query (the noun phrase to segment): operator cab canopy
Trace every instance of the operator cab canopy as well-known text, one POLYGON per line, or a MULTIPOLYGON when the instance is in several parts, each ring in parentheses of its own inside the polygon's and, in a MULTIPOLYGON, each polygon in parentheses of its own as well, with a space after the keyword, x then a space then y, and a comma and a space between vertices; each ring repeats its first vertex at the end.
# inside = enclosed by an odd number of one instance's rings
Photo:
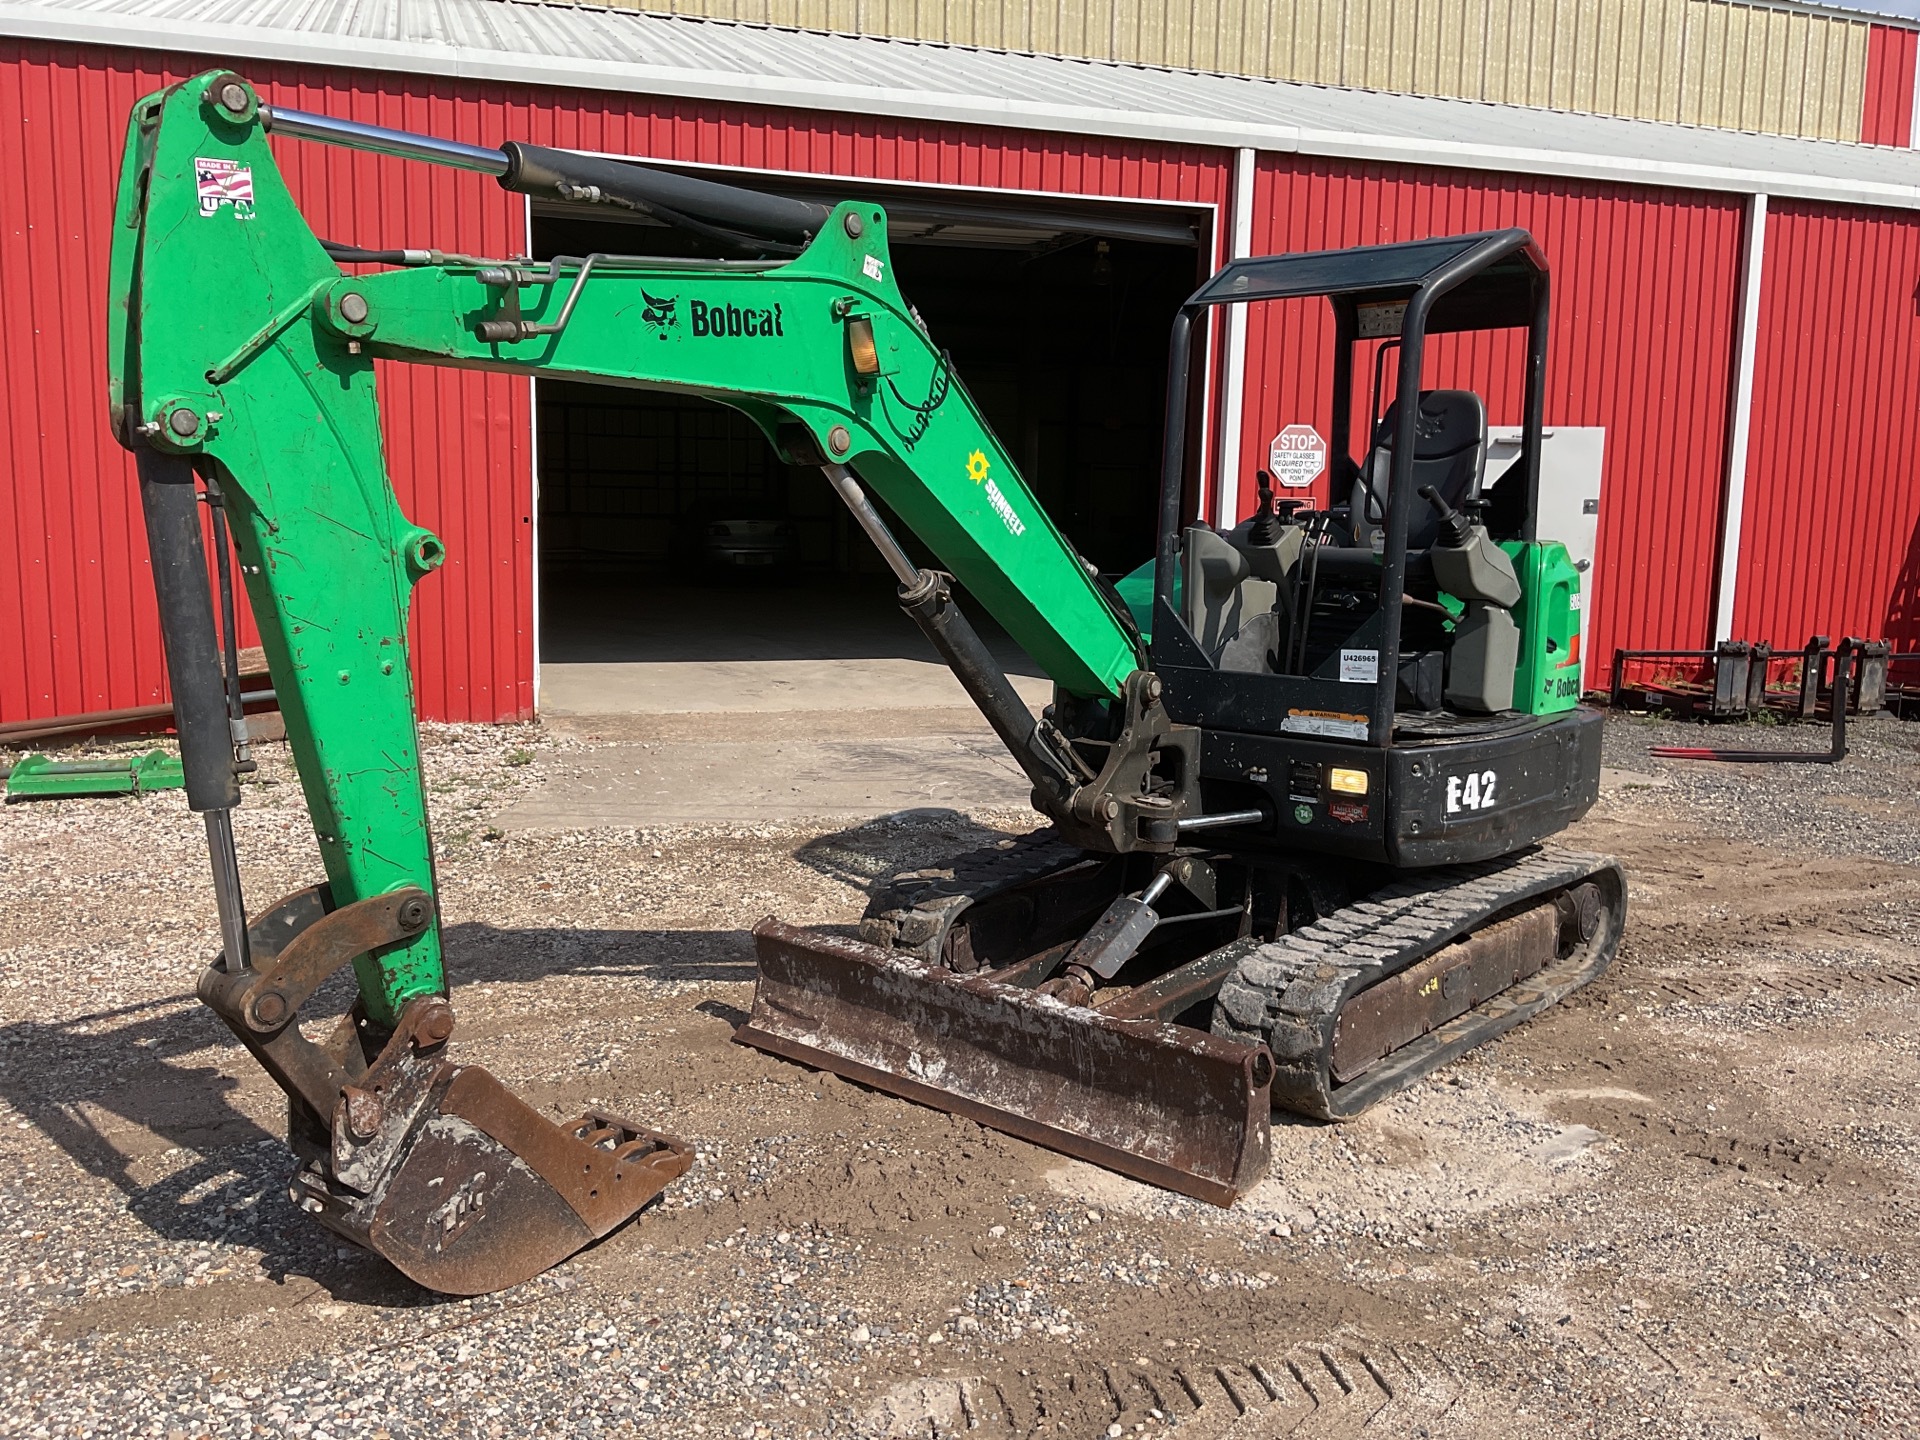
MULTIPOLYGON (((1533 539, 1550 277, 1545 256, 1523 228, 1398 243, 1234 260, 1195 291, 1182 311, 1189 321, 1213 306, 1325 298, 1334 317, 1328 434, 1329 508, 1318 513, 1281 500, 1223 533, 1199 524, 1184 529, 1174 565, 1155 565, 1155 603, 1170 606, 1207 671, 1255 671, 1305 686, 1349 682, 1336 668, 1343 652, 1389 649, 1430 659, 1449 653, 1451 631, 1439 632, 1426 612, 1402 625, 1405 595, 1440 613, 1431 556, 1449 514, 1480 517, 1493 541, 1533 539), (1487 407, 1475 391, 1420 388, 1428 334, 1519 330, 1525 347, 1522 443, 1516 460, 1483 495, 1487 407), (1362 435, 1354 438, 1357 360, 1363 342, 1378 342, 1362 435), (1317 583, 1296 594, 1296 564, 1308 546, 1317 583), (1399 418, 1407 406, 1418 406, 1418 420, 1408 428, 1399 418), (1397 354, 1397 375, 1389 382, 1385 363, 1397 354)), ((1380 736, 1391 733, 1398 686, 1382 685, 1371 698, 1369 728, 1380 736)), ((1424 711, 1440 705, 1438 676, 1407 702, 1424 711)), ((1171 416, 1167 474, 1176 474, 1178 416, 1171 416)), ((1170 480, 1163 480, 1163 513, 1171 513, 1170 480)))
POLYGON ((1195 292, 1188 305, 1200 306, 1326 296, 1346 333, 1358 338, 1379 338, 1400 333, 1403 306, 1422 290, 1438 289, 1423 330, 1429 334, 1529 326, 1548 272, 1545 257, 1526 230, 1513 228, 1467 235, 1331 251, 1244 258, 1231 261, 1195 292))
MULTIPOLYGON (((1232 261, 1197 290, 1187 303, 1189 313, 1209 306, 1324 297, 1334 313, 1333 400, 1329 440, 1333 504, 1354 491, 1346 542, 1380 551, 1398 402, 1371 416, 1363 457, 1351 451, 1350 434, 1356 343, 1369 340, 1388 341, 1382 352, 1402 347, 1418 370, 1424 335, 1521 328, 1527 332, 1527 381, 1520 454, 1490 495, 1487 524, 1497 538, 1531 538, 1547 323, 1548 264, 1528 230, 1515 228, 1331 251, 1252 257, 1232 261)), ((1421 391, 1423 442, 1448 437, 1473 451, 1472 476, 1464 488, 1438 479, 1442 455, 1416 452, 1409 467, 1412 486, 1433 482, 1452 505, 1478 494, 1486 425, 1485 404, 1473 391, 1421 391)), ((1440 515, 1424 501, 1414 500, 1407 544, 1422 550, 1437 536, 1440 515)))

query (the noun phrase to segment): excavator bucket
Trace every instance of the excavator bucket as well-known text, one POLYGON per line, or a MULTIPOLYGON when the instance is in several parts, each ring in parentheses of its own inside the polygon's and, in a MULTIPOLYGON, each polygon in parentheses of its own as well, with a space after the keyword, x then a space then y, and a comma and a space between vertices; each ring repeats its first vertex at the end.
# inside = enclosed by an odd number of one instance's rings
POLYGON ((229 970, 223 958, 203 975, 198 992, 289 1095, 291 1139, 303 1162, 292 1183, 291 1198, 324 1225, 383 1258, 421 1285, 445 1294, 481 1294, 516 1286, 618 1228, 689 1168, 693 1155, 684 1141, 596 1111, 558 1125, 517 1098, 485 1069, 455 1063, 446 1052, 455 1017, 443 995, 424 995, 408 1001, 391 1031, 370 1026, 360 1005, 338 1022, 329 1041, 317 1043, 301 1033, 299 1010, 326 977, 357 956, 404 939, 427 925, 432 906, 424 890, 409 889, 333 908, 327 886, 313 886, 284 900, 248 927, 251 965, 229 970))
MULTIPOLYGON (((293 1192, 323 1223, 382 1257, 416 1282, 441 1294, 476 1295, 514 1286, 544 1271, 611 1232, 655 1197, 692 1162, 684 1143, 624 1120, 591 1112, 559 1126, 527 1106, 484 1069, 440 1062, 428 1088, 437 1098, 409 1122, 396 1145, 373 1144, 391 1152, 365 1178, 371 1189, 363 1195, 340 1184, 340 1170, 311 1165, 297 1176, 293 1192)), ((351 1127, 336 1124, 336 1137, 351 1127)))
POLYGON ((740 1042, 978 1122, 1053 1149, 1212 1203, 1226 1206, 1263 1176, 1269 1156, 1272 1059, 1266 1047, 1157 1020, 1120 1017, 994 978, 992 972, 964 975, 855 940, 767 920, 755 929, 760 974, 751 1012, 734 1037, 740 1042))

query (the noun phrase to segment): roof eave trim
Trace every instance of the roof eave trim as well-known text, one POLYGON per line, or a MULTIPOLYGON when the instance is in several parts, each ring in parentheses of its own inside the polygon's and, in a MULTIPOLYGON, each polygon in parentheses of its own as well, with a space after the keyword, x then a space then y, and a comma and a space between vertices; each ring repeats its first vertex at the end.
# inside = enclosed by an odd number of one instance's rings
POLYGON ((1714 191, 1740 195, 1759 193, 1840 203, 1920 209, 1920 186, 1840 179, 1794 172, 1692 164, 1638 157, 1459 142, 1419 140, 1336 131, 1302 130, 1296 150, 1302 154, 1393 163, 1474 169, 1714 191))
POLYGON ((1473 169, 1739 193, 1760 193, 1841 203, 1920 209, 1920 186, 1837 179, 1823 176, 1663 161, 1635 157, 1337 131, 1250 120, 1234 121, 855 85, 792 78, 503 54, 465 47, 331 38, 223 24, 140 25, 119 16, 55 11, 42 5, 0 0, 0 36, 173 52, 198 50, 241 58, 438 75, 457 78, 862 114, 1179 144, 1473 169))

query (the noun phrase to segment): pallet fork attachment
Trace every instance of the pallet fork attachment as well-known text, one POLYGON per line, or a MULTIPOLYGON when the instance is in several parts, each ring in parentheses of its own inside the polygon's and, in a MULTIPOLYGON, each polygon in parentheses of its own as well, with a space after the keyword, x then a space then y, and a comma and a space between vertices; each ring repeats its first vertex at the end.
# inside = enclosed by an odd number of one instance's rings
POLYGON ((1815 751, 1667 746, 1650 747, 1649 755, 1657 758, 1757 764, 1784 763, 1840 764, 1847 755, 1847 718, 1850 670, 1857 646, 1853 638, 1843 639, 1835 651, 1831 696, 1831 739, 1827 750, 1815 751))

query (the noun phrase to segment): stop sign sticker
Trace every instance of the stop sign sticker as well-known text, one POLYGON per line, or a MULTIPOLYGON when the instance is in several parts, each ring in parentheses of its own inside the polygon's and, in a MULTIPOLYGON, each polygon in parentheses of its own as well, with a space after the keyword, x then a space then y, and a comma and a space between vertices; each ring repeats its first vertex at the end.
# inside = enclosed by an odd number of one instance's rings
POLYGON ((1269 470, 1279 487, 1293 489, 1308 487, 1325 470, 1327 461, 1327 444, 1309 424, 1291 424, 1282 429, 1271 441, 1269 455, 1269 470))

